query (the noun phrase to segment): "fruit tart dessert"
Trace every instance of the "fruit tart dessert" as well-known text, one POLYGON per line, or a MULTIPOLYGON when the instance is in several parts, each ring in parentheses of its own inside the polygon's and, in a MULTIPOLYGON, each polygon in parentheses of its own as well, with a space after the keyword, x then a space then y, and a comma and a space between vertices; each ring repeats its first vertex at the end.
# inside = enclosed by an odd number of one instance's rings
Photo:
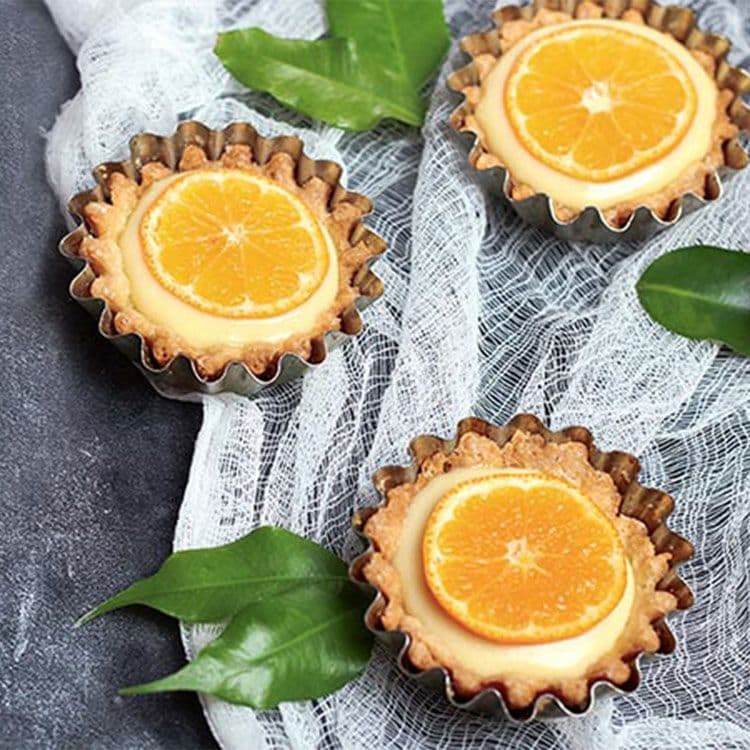
POLYGON ((692 546, 665 527, 664 520, 673 507, 671 497, 637 483, 638 462, 626 453, 599 453, 586 429, 572 428, 556 434, 546 430, 536 418, 523 414, 503 428, 475 419, 464 420, 453 443, 426 436, 411 443, 415 462, 411 468, 389 467, 376 474, 375 482, 386 504, 361 514, 359 524, 373 546, 351 566, 353 576, 374 586, 379 594, 368 613, 368 624, 381 635, 397 631, 407 636, 402 665, 413 674, 441 667, 448 676, 449 697, 464 704, 485 691, 492 691, 501 707, 516 718, 530 718, 551 695, 568 712, 583 712, 590 704, 592 686, 601 682, 632 690, 638 683, 637 659, 642 653, 671 651, 675 643, 663 619, 668 612, 691 605, 693 595, 675 573, 675 565, 692 554, 692 546))
POLYGON ((740 95, 750 87, 748 75, 729 67, 723 60, 729 46, 726 40, 698 31, 690 9, 639 3, 585 0, 564 4, 550 0, 525 7, 506 6, 495 13, 496 29, 464 38, 462 48, 472 56, 472 64, 449 79, 451 87, 465 94, 465 104, 453 113, 451 123, 456 129, 473 133, 478 140, 470 160, 479 171, 501 166, 506 172, 505 194, 516 204, 537 195, 547 196, 550 215, 560 224, 572 223, 587 207, 595 207, 608 227, 619 230, 627 225, 639 207, 646 207, 661 224, 674 219, 681 210, 683 196, 690 194, 703 199, 716 198, 721 189, 716 172, 728 166, 740 169, 748 160, 736 139, 742 123, 745 128, 750 118, 740 95))
POLYGON ((382 290, 367 266, 384 249, 384 243, 360 224, 372 206, 366 197, 344 190, 338 183, 341 168, 330 162, 314 162, 301 154, 301 143, 295 138, 262 139, 249 125, 234 124, 224 131, 211 131, 196 123, 186 123, 172 139, 162 139, 154 150, 154 136, 137 137, 130 162, 102 165, 96 172, 101 189, 77 197, 71 206, 84 218, 86 231, 77 243, 62 243, 69 253, 88 262, 90 277, 86 294, 104 301, 112 334, 137 334, 143 339, 149 365, 155 369, 167 367, 176 357, 188 358, 198 379, 209 381, 219 378, 230 363, 240 363, 256 378, 274 379, 282 356, 290 354, 308 362, 320 359, 324 335, 339 330, 355 334, 361 324, 354 304, 361 295, 375 296, 382 290))

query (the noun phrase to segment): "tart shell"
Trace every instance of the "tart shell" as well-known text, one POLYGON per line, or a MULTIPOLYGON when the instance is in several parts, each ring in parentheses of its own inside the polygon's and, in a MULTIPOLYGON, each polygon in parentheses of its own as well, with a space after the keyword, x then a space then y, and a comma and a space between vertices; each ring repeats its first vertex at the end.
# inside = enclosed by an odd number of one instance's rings
POLYGON ((495 29, 467 36, 461 42, 461 50, 471 57, 471 62, 450 75, 447 82, 449 88, 462 94, 463 100, 450 116, 450 125, 462 140, 470 142, 469 163, 476 170, 488 191, 497 192, 498 188, 517 213, 528 222, 567 240, 604 243, 643 240, 663 229, 673 226, 684 216, 701 207, 719 200, 724 192, 722 180, 745 168, 750 159, 739 138, 750 134, 750 108, 742 99, 750 90, 750 72, 729 65, 726 59, 732 43, 724 37, 701 30, 697 25, 695 12, 683 6, 663 6, 652 0, 537 0, 527 6, 507 5, 492 13, 495 29), (485 149, 473 122, 481 69, 492 58, 499 58, 507 41, 503 37, 502 27, 505 23, 520 21, 532 22, 543 11, 549 13, 566 13, 573 17, 599 17, 626 20, 636 13, 648 26, 672 36, 694 53, 699 53, 710 68, 719 92, 723 92, 727 122, 731 131, 720 144, 719 167, 710 166, 698 176, 700 185, 680 193, 663 208, 657 209, 644 205, 633 205, 617 212, 605 211, 593 206, 576 213, 557 206, 549 196, 518 184, 499 159, 485 149))
MULTIPOLYGON (((496 426, 473 416, 459 422, 455 439, 447 440, 428 435, 416 437, 410 444, 411 465, 382 467, 372 479, 384 503, 378 506, 361 509, 353 517, 354 528, 369 544, 369 548, 351 563, 350 577, 375 592, 373 600, 365 615, 366 626, 397 653, 397 664, 412 679, 442 691, 449 702, 459 708, 523 722, 535 718, 586 713, 593 704, 597 693, 609 690, 632 693, 640 683, 639 660, 644 653, 670 654, 676 646, 675 639, 665 620, 665 613, 674 609, 686 609, 693 604, 693 594, 677 573, 677 566, 693 554, 692 544, 667 528, 666 521, 674 506, 673 499, 664 492, 642 486, 636 479, 641 466, 635 456, 620 452, 603 452, 597 449, 588 430, 579 426, 552 433, 533 415, 518 415, 505 426, 496 426), (392 581, 396 574, 387 561, 388 551, 382 547, 382 534, 367 521, 380 510, 404 499, 404 486, 410 487, 417 481, 424 467, 449 461, 464 436, 480 436, 501 448, 510 442, 518 431, 544 444, 578 443, 585 452, 588 462, 612 489, 612 495, 619 498, 619 516, 632 528, 634 518, 645 526, 647 537, 640 533, 641 539, 650 541, 654 548, 653 557, 646 561, 654 592, 641 608, 642 624, 632 639, 633 648, 595 676, 563 683, 554 690, 538 691, 533 682, 514 679, 511 684, 491 683, 443 666, 427 640, 412 636, 392 625, 404 615, 400 600, 400 583, 392 581), (389 496, 398 487, 399 493, 389 496)), ((628 536, 640 536, 625 531, 625 544, 632 550, 628 536)))
POLYGON ((384 285, 370 269, 371 263, 386 250, 384 240, 364 226, 361 219, 373 209, 368 198, 346 190, 340 183, 342 167, 332 161, 314 160, 303 154, 303 142, 295 136, 263 137, 248 123, 234 123, 221 130, 213 130, 198 121, 181 122, 174 134, 166 137, 147 133, 137 135, 130 141, 130 157, 124 161, 99 164, 92 172, 98 186, 73 196, 67 207, 79 225, 61 240, 58 250, 80 271, 70 284, 70 295, 97 319, 99 332, 127 355, 162 396, 184 400, 197 400, 201 394, 235 393, 249 396, 272 384, 284 383, 325 362, 329 349, 360 332, 362 325, 360 311, 382 294, 384 285), (108 207, 117 208, 118 199, 132 187, 175 172, 201 167, 201 160, 229 164, 234 159, 246 161, 272 175, 279 174, 324 212, 347 273, 340 289, 338 309, 309 334, 288 340, 277 352, 261 345, 250 356, 236 357, 219 353, 202 358, 163 331, 156 330, 129 306, 118 306, 96 294, 109 269, 99 262, 94 246, 108 207))

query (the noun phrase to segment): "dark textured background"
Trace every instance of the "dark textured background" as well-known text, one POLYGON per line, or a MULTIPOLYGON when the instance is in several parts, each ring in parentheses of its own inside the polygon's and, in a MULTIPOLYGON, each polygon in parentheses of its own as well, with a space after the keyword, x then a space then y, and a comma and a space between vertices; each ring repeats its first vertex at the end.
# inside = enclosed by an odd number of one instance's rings
POLYGON ((94 322, 67 295, 72 269, 56 252, 56 243, 64 231, 63 220, 44 176, 43 131, 49 129, 61 104, 75 94, 78 85, 75 63, 40 0, 0 0, 0 360, 3 379, 0 396, 0 748, 178 748, 215 747, 194 694, 120 698, 116 688, 162 675, 184 663, 175 621, 140 610, 112 614, 78 631, 71 629, 76 617, 123 586, 154 570, 170 550, 172 534, 200 419, 199 407, 166 401, 155 394, 138 373, 112 346, 97 337, 94 322))

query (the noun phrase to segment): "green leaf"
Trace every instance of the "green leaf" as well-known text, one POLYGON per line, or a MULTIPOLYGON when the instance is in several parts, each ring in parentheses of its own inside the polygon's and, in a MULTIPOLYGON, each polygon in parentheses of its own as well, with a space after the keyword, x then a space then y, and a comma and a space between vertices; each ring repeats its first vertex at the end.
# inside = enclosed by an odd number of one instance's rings
POLYGON ((346 566, 338 557, 316 544, 281 528, 261 527, 235 542, 219 547, 178 552, 168 557, 156 574, 137 582, 83 616, 77 624, 83 624, 107 612, 133 604, 146 605, 187 622, 223 622, 246 606, 301 586, 311 587, 317 592, 326 587, 337 589, 347 580, 346 566))
POLYGON ((305 114, 346 129, 366 130, 388 116, 414 126, 422 124, 425 108, 419 90, 435 70, 450 43, 440 0, 330 0, 326 3, 331 37, 313 41, 281 39, 255 28, 219 33, 215 51, 227 69, 245 86, 269 93, 283 103, 305 114))
POLYGON ((750 254, 709 246, 696 246, 677 250, 661 257, 652 263, 639 280, 636 288, 641 303, 652 318, 673 332, 695 339, 709 339, 721 341, 741 353, 750 355, 750 254))
POLYGON ((404 87, 392 87, 387 80, 368 70, 367 61, 359 59, 355 45, 344 39, 326 39, 312 42, 277 38, 257 28, 220 33, 215 51, 229 71, 246 86, 269 93, 286 105, 303 113, 345 129, 364 130, 373 127, 380 119, 391 117, 413 125, 421 124, 425 106, 416 92, 404 87))
POLYGON ((180 690, 194 690, 211 694, 229 702, 264 709, 275 708, 280 702, 317 698, 335 691, 356 677, 367 667, 373 639, 361 620, 369 599, 351 583, 340 585, 338 591, 300 589, 252 604, 238 612, 221 635, 202 650, 192 662, 174 674, 152 682, 123 689, 120 693, 128 695, 180 690))
POLYGON ((429 80, 449 47, 450 38, 443 15, 442 0, 331 0, 326 3, 330 34, 335 37, 346 38, 355 41, 359 54, 377 62, 382 71, 400 83, 404 81, 409 83, 412 89, 417 90, 429 80))

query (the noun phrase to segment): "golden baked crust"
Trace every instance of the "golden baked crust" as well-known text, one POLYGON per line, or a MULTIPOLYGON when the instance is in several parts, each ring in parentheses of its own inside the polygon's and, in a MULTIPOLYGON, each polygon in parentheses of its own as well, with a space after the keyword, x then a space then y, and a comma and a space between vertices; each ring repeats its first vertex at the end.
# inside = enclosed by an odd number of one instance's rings
POLYGON ((256 163, 251 145, 229 144, 216 161, 211 161, 200 146, 190 143, 185 148, 175 171, 161 162, 150 162, 140 169, 140 183, 120 172, 114 172, 107 177, 108 200, 94 200, 83 206, 81 212, 91 233, 81 241, 79 255, 87 260, 95 276, 91 286, 91 296, 103 299, 112 313, 114 329, 120 334, 137 333, 143 337, 156 364, 163 367, 180 354, 192 359, 199 375, 207 379, 217 378, 232 361, 244 362, 253 373, 260 376, 274 369, 283 353, 292 353, 309 360, 314 339, 341 328, 342 316, 360 294, 358 283, 363 267, 382 249, 354 231, 362 219, 371 209, 371 202, 363 196, 348 192, 331 206, 332 185, 314 174, 300 185, 295 175, 296 161, 286 152, 276 152, 263 165, 256 163), (328 232, 339 257, 339 288, 334 302, 318 316, 307 332, 291 336, 277 345, 259 343, 243 346, 222 346, 199 349, 189 344, 173 331, 148 319, 131 303, 130 282, 124 271, 118 239, 144 192, 153 184, 177 172, 223 168, 240 169, 269 178, 301 199, 328 232))
POLYGON ((438 450, 421 461, 414 477, 386 489, 385 504, 369 517, 363 531, 374 545, 361 570, 361 576, 383 595, 386 604, 376 613, 379 628, 404 632, 409 636, 408 658, 420 671, 442 666, 450 673, 453 689, 462 697, 470 697, 489 687, 499 688, 511 710, 527 709, 543 692, 552 692, 569 706, 580 706, 586 703, 590 685, 597 680, 606 680, 618 686, 631 680, 633 659, 640 653, 661 650, 660 624, 662 616, 678 607, 678 596, 660 587, 673 562, 669 552, 656 553, 645 523, 622 513, 623 493, 616 485, 613 476, 625 477, 638 469, 628 464, 626 454, 599 454, 585 439, 589 433, 582 431, 583 440, 561 439, 559 433, 547 433, 534 418, 522 417, 514 421, 530 424, 534 432, 508 427, 510 432, 499 439, 496 434, 481 435, 469 428, 462 431, 453 451, 438 450), (629 619, 614 647, 589 668, 585 676, 572 679, 547 681, 537 678, 503 677, 492 681, 467 669, 430 630, 430 624, 421 621, 405 610, 399 573, 392 562, 399 546, 402 527, 414 497, 436 476, 458 468, 479 465, 501 468, 519 468, 532 469, 566 481, 590 497, 611 518, 622 540, 634 575, 635 598, 629 619), (611 473, 595 468, 592 456, 615 456, 615 463, 625 461, 625 468, 617 468, 611 473))
MULTIPOLYGON (((589 0, 585 0, 576 7, 574 14, 541 7, 529 21, 523 18, 504 21, 497 29, 497 54, 489 53, 484 43, 474 43, 475 37, 468 37, 462 46, 470 55, 480 83, 467 85, 457 89, 465 96, 467 114, 453 125, 460 131, 474 133, 483 148, 473 161, 473 166, 480 170, 506 166, 499 157, 488 150, 483 130, 473 112, 480 99, 480 86, 502 54, 536 29, 568 22, 574 19, 596 19, 604 17, 605 13, 603 6, 589 0)), ((731 120, 729 111, 736 95, 731 89, 721 89, 718 93, 716 118, 712 130, 712 144, 702 160, 687 167, 679 177, 657 193, 643 196, 635 200, 621 202, 601 211, 609 226, 624 227, 638 207, 644 206, 651 209, 660 219, 668 219, 674 202, 687 194, 692 193, 702 198, 707 197, 707 179, 726 164, 724 145, 738 135, 739 129, 731 120)), ((538 192, 531 186, 517 181, 511 172, 509 176, 508 194, 513 200, 521 201, 530 198, 538 192)), ((717 60, 711 55, 696 48, 690 51, 714 81, 717 73, 717 60)), ((561 222, 571 222, 583 212, 552 200, 553 215, 561 222)), ((647 23, 640 10, 629 8, 619 17, 624 21, 640 24, 647 23)))

